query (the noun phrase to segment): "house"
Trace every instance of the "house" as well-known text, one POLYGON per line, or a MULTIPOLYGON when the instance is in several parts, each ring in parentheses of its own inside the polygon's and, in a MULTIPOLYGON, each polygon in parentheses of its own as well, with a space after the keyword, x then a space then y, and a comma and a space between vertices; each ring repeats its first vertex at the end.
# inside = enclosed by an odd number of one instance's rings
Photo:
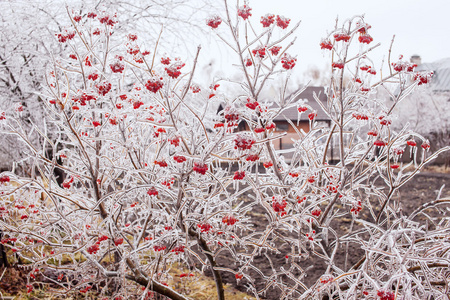
MULTIPOLYGON (((292 103, 300 102, 303 106, 308 108, 306 111, 300 114, 297 105, 295 105, 282 111, 273 120, 276 126, 276 131, 280 133, 286 132, 286 135, 279 139, 274 141, 275 150, 283 150, 285 158, 288 160, 293 153, 288 150, 293 148, 293 140, 298 140, 299 137, 296 131, 304 131, 306 134, 310 129, 310 120, 308 116, 312 112, 317 114, 314 119, 320 125, 329 127, 331 123, 330 119, 323 111, 321 107, 314 98, 314 93, 325 107, 327 104, 327 97, 324 87, 317 86, 310 86, 305 88, 302 92, 295 97, 292 103), (296 127, 294 128, 291 124, 292 124, 296 127)), ((238 128, 239 131, 246 131, 250 130, 245 122, 241 122, 238 128)), ((329 152, 329 158, 333 160, 333 154, 337 151, 333 151, 333 145, 331 145, 331 149, 329 152)), ((275 109, 280 106, 275 102, 270 108, 275 109)), ((220 105, 218 111, 223 110, 222 105, 220 105)))
MULTIPOLYGON (((324 87, 308 87, 294 99, 294 104, 300 100, 301 100, 308 109, 308 110, 300 114, 296 106, 284 110, 273 120, 276 125, 276 130, 282 132, 287 132, 286 136, 278 140, 275 144, 276 149, 288 149, 293 147, 293 143, 292 139, 299 139, 295 129, 291 126, 287 120, 290 120, 296 127, 298 131, 302 130, 307 133, 310 129, 310 124, 309 113, 313 112, 317 114, 314 119, 317 122, 322 123, 322 125, 330 126, 331 121, 327 115, 323 111, 321 107, 314 98, 314 93, 326 108, 327 104, 327 97, 324 87)), ((276 103, 272 108, 277 107, 276 103)))

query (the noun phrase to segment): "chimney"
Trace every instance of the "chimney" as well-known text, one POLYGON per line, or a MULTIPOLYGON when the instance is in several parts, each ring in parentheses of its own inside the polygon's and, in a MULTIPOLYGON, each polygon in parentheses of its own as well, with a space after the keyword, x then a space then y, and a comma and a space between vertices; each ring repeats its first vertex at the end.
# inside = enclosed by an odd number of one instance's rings
POLYGON ((411 56, 410 61, 412 63, 419 65, 421 64, 421 59, 420 55, 415 54, 411 56))

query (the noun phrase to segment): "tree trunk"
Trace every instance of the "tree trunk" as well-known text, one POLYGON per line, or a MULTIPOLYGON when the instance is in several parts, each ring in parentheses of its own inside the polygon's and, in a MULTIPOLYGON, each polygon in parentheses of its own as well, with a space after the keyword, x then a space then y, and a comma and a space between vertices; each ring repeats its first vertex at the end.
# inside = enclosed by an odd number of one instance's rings
MULTIPOLYGON (((8 264, 6 252, 4 245, 0 243, 0 267, 6 267, 10 266, 8 264)), ((0 229, 0 240, 1 240, 3 236, 3 233, 0 229)))

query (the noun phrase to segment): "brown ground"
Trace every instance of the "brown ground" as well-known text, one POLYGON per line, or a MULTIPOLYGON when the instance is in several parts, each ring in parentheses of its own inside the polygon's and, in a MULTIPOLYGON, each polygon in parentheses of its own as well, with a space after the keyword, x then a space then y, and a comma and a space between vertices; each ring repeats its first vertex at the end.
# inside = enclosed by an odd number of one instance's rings
MULTIPOLYGON (((410 213, 417 207, 422 204, 435 199, 438 191, 443 184, 447 184, 443 190, 442 196, 450 196, 450 173, 435 173, 425 172, 420 174, 401 188, 398 194, 394 199, 399 201, 406 216, 410 213)), ((26 291, 26 275, 30 272, 16 267, 10 267, 3 273, 4 269, 0 268, 0 292, 15 295, 20 291, 26 291)), ((307 272, 308 276, 304 280, 305 284, 309 286, 317 281, 318 277, 323 274, 327 266, 319 259, 312 257, 300 263, 300 265, 305 268, 311 267, 307 272)), ((223 273, 224 281, 232 285, 241 291, 247 291, 246 287, 248 283, 244 278, 238 285, 236 281, 234 274, 223 273)), ((363 253, 360 249, 349 246, 348 251, 348 266, 356 263, 361 257, 363 253)), ((286 261, 285 252, 277 255, 271 255, 273 258, 273 263, 277 266, 283 265, 287 268, 290 263, 286 261)), ((265 274, 269 274, 272 268, 267 264, 267 260, 262 257, 256 257, 254 261, 256 265, 260 264, 260 267, 265 274)), ((350 226, 350 219, 340 219, 333 227, 338 228, 344 231, 350 226)), ((269 289, 264 299, 279 299, 279 290, 269 289)), ((337 264, 343 266, 345 259, 345 247, 338 252, 337 259, 337 264)), ((218 264, 233 268, 234 266, 230 260, 222 256, 218 264)), ((264 222, 265 218, 255 218, 256 222, 255 226, 264 226, 264 222)), ((226 299, 244 299, 243 295, 237 296, 231 296, 226 299)), ((263 282, 256 284, 258 289, 263 288, 263 282)), ((290 249, 282 247, 282 251, 289 252, 290 249)), ((254 214, 263 213, 255 211, 254 214)), ((423 218, 420 215, 416 218, 423 218)), ((362 213, 368 213, 363 210, 362 213)))
MULTIPOLYGON (((401 187, 397 195, 392 200, 390 205, 397 205, 397 201, 401 205, 404 215, 408 216, 412 212, 419 206, 435 199, 438 191, 445 183, 445 186, 440 197, 450 197, 450 173, 438 173, 424 172, 419 174, 412 180, 401 187)), ((312 256, 299 264, 304 269, 311 267, 307 272, 308 276, 302 280, 308 286, 314 284, 325 271, 328 266, 320 259, 312 256)), ((364 252, 350 244, 348 248, 347 262, 347 266, 352 266, 362 258, 364 252)), ((225 282, 233 285, 238 289, 242 291, 246 291, 246 281, 242 280, 238 285, 233 274, 223 274, 225 282)), ((285 257, 285 252, 277 255, 272 255, 274 266, 283 266, 287 269, 290 266, 285 257)), ((347 231, 350 226, 351 219, 342 218, 333 223, 333 228, 339 228, 343 232, 347 231)), ((267 264, 267 260, 262 257, 256 257, 254 261, 257 266, 260 262, 260 269, 266 274, 271 274, 271 267, 267 264)), ((345 246, 337 251, 336 260, 336 264, 340 267, 344 267, 346 252, 345 246)), ((280 295, 279 290, 273 289, 269 289, 266 294, 262 299, 279 299, 280 295)), ((232 267, 231 260, 221 257, 221 263, 232 267)), ((438 216, 439 212, 429 209, 431 216, 438 216)), ((263 288, 264 283, 256 283, 257 289, 263 288)), ((420 215, 415 218, 425 220, 424 216, 420 215)), ((368 211, 362 211, 363 216, 368 214, 368 211)), ((265 226, 256 221, 256 226, 265 226)), ((266 218, 259 218, 263 223, 266 218)), ((287 253, 290 248, 285 248, 287 253)), ((256 272, 254 277, 257 278, 256 272)))

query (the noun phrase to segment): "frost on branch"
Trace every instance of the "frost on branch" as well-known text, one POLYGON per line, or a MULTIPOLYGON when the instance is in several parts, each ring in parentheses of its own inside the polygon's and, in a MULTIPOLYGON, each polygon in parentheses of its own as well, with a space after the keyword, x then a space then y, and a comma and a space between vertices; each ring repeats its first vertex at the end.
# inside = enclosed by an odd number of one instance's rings
MULTIPOLYGON (((234 30, 243 30, 251 21, 249 9, 239 8, 237 18, 227 6, 223 18, 213 17, 206 24, 221 33, 230 28, 229 36, 222 41, 237 53, 236 65, 244 80, 238 83, 212 79, 210 89, 195 84, 195 63, 159 54, 155 45, 154 58, 141 51, 140 39, 129 33, 125 41, 116 41, 111 29, 117 26, 115 15, 92 17, 92 28, 84 27, 71 14, 74 36, 64 42, 77 59, 56 60, 46 68, 47 87, 44 107, 56 135, 48 137, 42 129, 40 133, 60 160, 47 158, 44 152, 28 143, 28 159, 34 166, 32 177, 6 173, 0 177, 0 220, 6 238, 1 243, 34 266, 64 273, 59 287, 102 297, 147 296, 150 290, 173 299, 185 299, 170 282, 173 268, 183 268, 198 272, 209 270, 214 276, 218 299, 224 299, 224 274, 230 274, 251 293, 263 296, 273 288, 282 299, 306 299, 345 298, 354 295, 390 298, 395 295, 411 299, 425 299, 431 295, 443 296, 450 252, 444 238, 449 234, 447 215, 429 226, 416 216, 422 212, 419 207, 413 215, 403 215, 393 198, 397 189, 446 148, 432 154, 428 153, 430 145, 423 137, 406 129, 391 131, 392 109, 418 85, 428 84, 430 77, 410 71, 400 63, 389 77, 390 93, 394 98, 389 106, 373 92, 387 82, 387 78, 376 78, 377 67, 368 57, 368 26, 360 16, 350 19, 324 39, 319 47, 333 53, 333 71, 325 103, 319 102, 321 110, 330 120, 329 127, 319 123, 320 114, 302 101, 281 91, 277 99, 266 99, 262 92, 269 79, 294 72, 297 59, 287 52, 294 41, 289 37, 298 26, 288 18, 269 14, 262 18, 263 32, 255 35, 253 45, 241 40, 234 30), (289 160, 273 147, 285 134, 276 127, 276 118, 287 108, 306 115, 308 130, 298 130, 289 160), (420 154, 411 172, 400 162, 406 147, 420 154), (307 284, 309 267, 319 260, 329 267, 307 284), (349 246, 359 249, 361 257, 336 259, 349 246), (337 218, 347 218, 353 227, 345 231, 335 226, 337 218), (338 161, 329 160, 333 140, 336 146, 338 161), (54 169, 60 169, 64 177, 60 187, 54 175, 54 169), (349 51, 351 43, 359 43, 360 52, 349 51), (343 76, 355 78, 344 85, 343 76), (217 111, 213 105, 222 105, 223 110, 217 111)), ((18 125, 19 108, 14 114, 1 115, 2 128, 28 142, 27 136, 18 125)))

